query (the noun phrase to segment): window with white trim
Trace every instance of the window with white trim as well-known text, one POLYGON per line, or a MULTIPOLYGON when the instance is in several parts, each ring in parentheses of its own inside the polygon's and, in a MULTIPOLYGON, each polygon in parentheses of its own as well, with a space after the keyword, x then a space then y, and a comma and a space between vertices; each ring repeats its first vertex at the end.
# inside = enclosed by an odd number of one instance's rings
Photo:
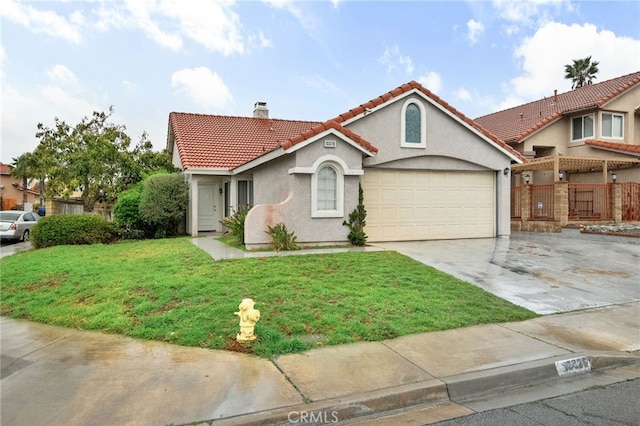
POLYGON ((624 118, 623 114, 607 113, 603 112, 601 115, 601 136, 604 138, 623 139, 624 118))
POLYGON ((344 178, 340 168, 330 163, 325 163, 320 166, 312 176, 312 217, 343 217, 344 178))
POLYGON ((401 114, 401 146, 411 148, 426 148, 426 115, 424 107, 422 104, 410 98, 403 106, 401 114))
POLYGON ((574 117, 572 120, 572 126, 571 141, 577 141, 594 137, 594 118, 593 114, 585 115, 586 116, 574 117))

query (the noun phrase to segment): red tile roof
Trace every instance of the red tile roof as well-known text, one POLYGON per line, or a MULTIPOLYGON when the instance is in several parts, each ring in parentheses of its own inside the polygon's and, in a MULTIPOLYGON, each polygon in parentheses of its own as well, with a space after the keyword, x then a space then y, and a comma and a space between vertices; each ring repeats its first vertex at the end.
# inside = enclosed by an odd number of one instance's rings
POLYGON ((169 126, 174 135, 176 144, 182 163, 182 169, 201 168, 213 168, 230 170, 278 148, 293 135, 298 134, 320 124, 316 122, 286 120, 266 118, 242 117, 211 115, 173 112, 169 115, 169 126))
POLYGON ((241 117, 172 112, 169 117, 169 132, 174 135, 176 146, 182 162, 183 170, 198 168, 209 168, 231 170, 249 162, 278 148, 289 149, 325 131, 332 129, 341 133, 373 154, 378 152, 377 148, 341 124, 348 119, 363 113, 368 109, 378 106, 410 90, 417 89, 467 124, 513 155, 524 162, 525 158, 504 142, 415 81, 412 81, 326 122, 297 121, 267 118, 241 117))
POLYGON ((231 170, 281 147, 286 150, 327 130, 334 129, 357 143, 370 152, 376 153, 377 149, 364 139, 334 121, 320 122, 284 120, 280 119, 210 115, 172 112, 169 118, 169 126, 173 132, 184 170, 192 168, 213 168, 231 170))
POLYGON ((634 73, 608 80, 603 82, 585 86, 563 93, 477 118, 474 120, 507 143, 516 143, 521 142, 531 134, 557 120, 565 114, 577 111, 603 107, 608 102, 640 83, 640 71, 634 73))
POLYGON ((469 118, 442 99, 415 81, 411 81, 384 94, 346 112, 333 119, 336 122, 341 123, 366 112, 364 111, 374 108, 392 99, 412 90, 416 89, 434 101, 464 122, 523 162, 527 159, 522 155, 475 121, 469 118))
POLYGON ((5 175, 10 175, 11 173, 12 168, 10 165, 2 163, 0 163, 0 174, 5 175))
POLYGON ((281 146, 285 149, 288 149, 310 138, 327 130, 333 129, 336 130, 360 145, 371 153, 377 153, 378 149, 355 133, 339 124, 336 121, 330 120, 326 122, 319 124, 304 132, 293 136, 281 146))
POLYGON ((632 145, 620 143, 616 143, 608 142, 597 140, 586 140, 585 144, 600 148, 607 150, 631 154, 633 155, 636 154, 640 155, 640 145, 632 145))

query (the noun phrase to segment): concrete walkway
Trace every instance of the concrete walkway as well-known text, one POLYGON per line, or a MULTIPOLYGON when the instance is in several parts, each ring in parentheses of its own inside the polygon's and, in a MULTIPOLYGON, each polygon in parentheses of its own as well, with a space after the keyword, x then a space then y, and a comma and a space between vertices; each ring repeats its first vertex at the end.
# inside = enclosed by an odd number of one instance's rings
MULTIPOLYGON (((238 353, 185 347, 106 334, 44 325, 6 318, 0 318, 2 372, 1 385, 1 425, 130 425, 207 424, 211 421, 222 424, 315 424, 342 422, 369 424, 424 424, 477 412, 640 377, 640 302, 631 291, 628 303, 607 301, 608 306, 540 317, 524 322, 484 325, 433 333, 418 334, 385 341, 325 347, 268 360, 238 353)), ((606 262, 608 272, 637 268, 637 245, 614 242, 572 242, 543 239, 532 242, 527 235, 528 256, 546 244, 563 248, 557 252, 566 259, 549 264, 555 267, 531 277, 517 273, 518 265, 512 265, 503 243, 521 243, 516 235, 509 240, 495 240, 488 259, 480 247, 487 241, 450 242, 433 251, 415 249, 413 256, 431 256, 429 262, 444 260, 435 266, 497 288, 492 279, 502 277, 502 272, 492 272, 497 263, 511 267, 497 269, 531 279, 523 282, 524 286, 556 285, 564 267, 571 268, 574 250, 586 245, 587 249, 608 250, 618 255, 606 262), (627 266, 624 255, 629 252, 636 263, 627 266), (449 254, 440 251, 450 246, 449 254)), ((230 250, 209 236, 193 240, 218 259, 258 255, 239 251, 219 255, 217 250, 230 250)), ((608 276, 598 264, 591 264, 593 277, 608 276)), ((623 284, 636 290, 639 285, 636 274, 623 284)), ((345 249, 324 249, 294 254, 333 252, 345 249)), ((589 291, 601 291, 594 278, 589 291)), ((553 256, 538 256, 542 262, 553 256)), ((390 249, 387 245, 371 249, 390 249)), ((532 270, 541 266, 533 262, 532 270)))
POLYGON ((5 318, 1 318, 2 377, 1 382, 1 423, 6 426, 49 425, 153 425, 205 423, 214 419, 223 424, 271 424, 290 421, 294 423, 309 412, 341 421, 417 405, 430 407, 419 416, 419 424, 574 391, 594 385, 604 385, 640 376, 638 321, 640 317, 640 302, 559 315, 551 315, 523 322, 478 326, 441 332, 420 334, 384 341, 325 347, 298 354, 280 356, 271 361, 240 353, 184 347, 111 335, 52 326, 5 318), (591 370, 560 377, 555 363, 576 358, 590 362, 591 370), (521 388, 505 394, 505 387, 521 388), (545 383, 542 388, 531 385, 545 383))

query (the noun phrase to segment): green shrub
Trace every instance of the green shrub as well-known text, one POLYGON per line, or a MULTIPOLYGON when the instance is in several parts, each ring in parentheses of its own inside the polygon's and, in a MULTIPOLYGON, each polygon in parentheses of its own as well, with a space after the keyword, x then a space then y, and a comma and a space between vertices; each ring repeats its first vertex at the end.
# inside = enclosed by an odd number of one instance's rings
POLYGON ((367 236, 364 230, 366 223, 366 211, 363 202, 363 193, 362 186, 359 185, 359 201, 355 210, 349 214, 349 221, 345 221, 342 223, 350 229, 348 236, 349 241, 355 246, 364 246, 366 242, 367 236))
POLYGON ((241 208, 231 216, 223 218, 220 222, 221 224, 228 229, 228 234, 234 238, 238 244, 244 245, 244 229, 245 221, 248 211, 246 208, 241 208))
POLYGON ((268 226, 268 231, 264 231, 271 236, 272 240, 272 245, 276 251, 285 250, 297 250, 296 239, 294 232, 288 232, 285 224, 280 223, 272 227, 268 226))
POLYGON ((123 239, 141 239, 153 236, 154 232, 154 227, 146 223, 142 218, 139 211, 140 200, 142 193, 142 185, 137 185, 125 191, 119 195, 113 211, 114 217, 114 223, 119 229, 119 233, 123 239))
POLYGON ((141 219, 155 229, 155 237, 160 238, 170 235, 177 235, 180 224, 184 221, 189 197, 189 187, 182 174, 159 174, 150 176, 144 180, 139 205, 139 212, 141 219))
POLYGON ((40 219, 36 225, 32 228, 31 237, 32 245, 36 248, 41 248, 62 245, 71 245, 94 244, 102 243, 105 244, 111 243, 117 239, 117 234, 116 227, 101 216, 79 214, 81 215, 60 215, 46 216, 40 219))

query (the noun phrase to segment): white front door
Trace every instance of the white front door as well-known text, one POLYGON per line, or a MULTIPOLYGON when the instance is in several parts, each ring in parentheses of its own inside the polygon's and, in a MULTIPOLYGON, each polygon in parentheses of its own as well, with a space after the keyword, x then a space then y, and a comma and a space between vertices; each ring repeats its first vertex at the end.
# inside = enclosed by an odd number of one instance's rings
POLYGON ((221 225, 219 227, 219 212, 218 185, 200 184, 198 187, 198 231, 216 231, 221 225))

